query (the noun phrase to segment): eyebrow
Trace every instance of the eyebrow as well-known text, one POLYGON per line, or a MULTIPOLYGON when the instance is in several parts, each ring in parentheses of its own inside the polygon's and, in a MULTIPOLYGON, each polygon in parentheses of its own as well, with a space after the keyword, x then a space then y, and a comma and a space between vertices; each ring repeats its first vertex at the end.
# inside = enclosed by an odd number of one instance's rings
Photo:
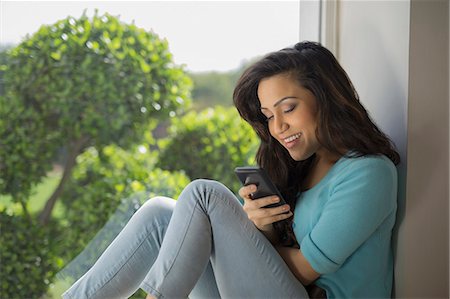
MULTIPOLYGON (((274 107, 278 106, 280 104, 284 101, 290 99, 297 99, 297 97, 293 96, 289 96, 285 97, 277 101, 273 106, 274 107)), ((263 110, 267 110, 269 108, 262 107, 259 109, 263 110)))

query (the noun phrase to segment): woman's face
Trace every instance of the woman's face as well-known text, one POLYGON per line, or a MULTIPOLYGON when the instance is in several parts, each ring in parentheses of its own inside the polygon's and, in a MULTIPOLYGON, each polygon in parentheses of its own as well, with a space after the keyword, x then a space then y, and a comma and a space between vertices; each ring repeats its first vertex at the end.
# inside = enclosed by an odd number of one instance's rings
POLYGON ((317 109, 316 98, 310 91, 304 88, 287 74, 281 74, 266 78, 260 81, 258 88, 258 96, 261 106, 261 112, 266 116, 270 133, 275 139, 287 149, 290 155, 294 160, 299 161, 304 160, 310 157, 315 153, 318 155, 324 150, 318 141, 316 136, 317 120, 316 121, 317 109))

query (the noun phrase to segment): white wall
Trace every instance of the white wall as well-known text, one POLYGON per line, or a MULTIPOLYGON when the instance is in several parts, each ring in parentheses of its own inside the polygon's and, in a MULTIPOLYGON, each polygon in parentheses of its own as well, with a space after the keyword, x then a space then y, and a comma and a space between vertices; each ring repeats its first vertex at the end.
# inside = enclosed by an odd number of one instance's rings
MULTIPOLYGON (((400 187, 398 220, 394 238, 396 252, 395 277, 395 296, 401 298, 449 298, 448 252, 449 230, 448 224, 449 214, 449 129, 448 114, 449 110, 448 67, 449 32, 448 23, 449 8, 446 0, 427 0, 368 1, 342 0, 335 2, 335 12, 323 11, 321 25, 328 24, 327 28, 321 28, 323 44, 333 51, 355 85, 362 101, 375 121, 395 142, 401 155, 402 162, 399 166, 400 187), (332 16, 335 26, 330 26, 327 15, 332 16)), ((306 10, 308 1, 300 1, 300 11, 306 10)), ((328 5, 330 1, 323 1, 322 9, 328 5)), ((300 29, 300 40, 306 39, 300 29)), ((310 26, 317 24, 315 20, 310 22, 310 26)))
POLYGON ((449 50, 449 4, 447 0, 437 1, 411 1, 411 12, 409 64, 408 131, 408 141, 407 150, 408 154, 405 217, 400 225, 398 237, 397 277, 396 290, 400 297, 449 298, 449 167, 449 92, 448 88, 449 78, 448 60, 449 50))
POLYGON ((401 153, 402 160, 406 161, 407 103, 408 88, 409 36, 409 1, 401 1, 382 2, 376 1, 343 1, 339 7, 338 59, 348 73, 358 92, 363 103, 381 129, 393 139, 401 153))
POLYGON ((300 41, 305 40, 315 41, 319 41, 320 34, 319 33, 320 16, 321 0, 308 0, 306 1, 300 1, 299 9, 300 9, 299 16, 300 14, 299 20, 300 24, 299 25, 299 33, 301 38, 300 41))

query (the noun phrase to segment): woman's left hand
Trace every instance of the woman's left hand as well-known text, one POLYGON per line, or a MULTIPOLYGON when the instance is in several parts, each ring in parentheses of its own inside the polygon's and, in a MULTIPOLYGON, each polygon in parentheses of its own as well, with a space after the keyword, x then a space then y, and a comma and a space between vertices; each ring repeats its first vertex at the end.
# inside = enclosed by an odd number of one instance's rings
POLYGON ((267 232, 269 233, 273 231, 273 223, 279 221, 286 219, 292 216, 289 205, 286 204, 281 206, 270 208, 266 208, 266 206, 272 204, 277 203, 281 200, 276 196, 269 196, 261 198, 256 199, 252 199, 251 194, 257 191, 257 185, 249 185, 243 187, 239 190, 239 194, 244 200, 244 204, 243 208, 246 213, 248 217, 255 225, 260 231, 267 232))

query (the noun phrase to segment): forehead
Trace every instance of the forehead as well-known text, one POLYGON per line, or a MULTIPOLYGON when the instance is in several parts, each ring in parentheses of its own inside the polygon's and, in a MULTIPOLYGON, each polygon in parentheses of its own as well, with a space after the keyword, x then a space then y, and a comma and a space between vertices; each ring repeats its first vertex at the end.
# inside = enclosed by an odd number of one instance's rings
POLYGON ((282 99, 287 97, 291 97, 299 99, 303 99, 313 97, 312 93, 304 87, 290 75, 286 74, 279 74, 266 78, 262 79, 259 84, 257 92, 261 107, 271 107, 275 104, 282 99))

